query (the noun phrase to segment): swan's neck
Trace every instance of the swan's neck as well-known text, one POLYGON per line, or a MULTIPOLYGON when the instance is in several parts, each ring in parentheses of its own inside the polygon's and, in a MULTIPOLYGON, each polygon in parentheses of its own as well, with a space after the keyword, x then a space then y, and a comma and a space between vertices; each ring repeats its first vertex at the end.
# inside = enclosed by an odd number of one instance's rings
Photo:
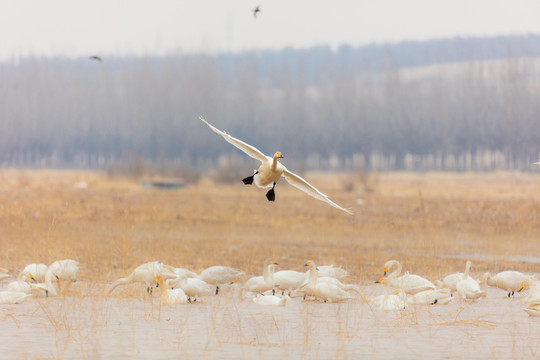
POLYGON ((467 279, 468 278, 471 265, 471 262, 469 261, 467 261, 465 271, 463 277, 463 279, 467 279))
POLYGON ((390 266, 395 265, 396 265, 396 270, 395 270, 391 273, 388 276, 389 280, 391 278, 397 278, 400 274, 402 270, 402 265, 398 262, 396 261, 390 266))
POLYGON ((278 157, 276 156, 273 157, 272 165, 272 169, 274 169, 274 171, 277 167, 278 161, 278 157))
POLYGON ((317 268, 315 265, 311 265, 310 278, 310 280, 309 280, 312 285, 315 285, 317 282, 318 277, 317 268))
POLYGON ((264 269, 263 273, 264 279, 266 283, 272 283, 273 281, 273 275, 275 271, 275 266, 274 264, 270 264, 264 269))

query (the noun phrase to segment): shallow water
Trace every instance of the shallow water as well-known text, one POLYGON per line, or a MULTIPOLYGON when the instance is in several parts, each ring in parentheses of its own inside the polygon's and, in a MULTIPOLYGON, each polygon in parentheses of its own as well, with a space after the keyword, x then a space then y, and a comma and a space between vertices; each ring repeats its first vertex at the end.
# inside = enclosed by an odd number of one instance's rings
MULTIPOLYGON (((350 301, 335 304, 305 301, 300 297, 294 297, 288 307, 264 307, 243 298, 235 286, 221 291, 221 295, 204 298, 199 302, 187 305, 160 306, 158 297, 149 298, 141 290, 141 297, 124 297, 120 290, 113 296, 104 295, 103 286, 88 283, 77 285, 70 295, 44 299, 31 299, 20 305, 0 305, 0 324, 2 331, 0 338, 1 357, 6 359, 51 358, 151 358, 155 359, 184 358, 219 358, 223 359, 256 358, 383 358, 415 359, 420 358, 520 358, 540 356, 540 318, 531 318, 521 308, 522 293, 509 300, 503 290, 489 288, 487 298, 472 302, 456 298, 449 305, 411 306, 401 311, 383 311, 374 309, 355 295, 350 301)), ((369 298, 384 292, 382 286, 370 285, 362 288, 369 298)))

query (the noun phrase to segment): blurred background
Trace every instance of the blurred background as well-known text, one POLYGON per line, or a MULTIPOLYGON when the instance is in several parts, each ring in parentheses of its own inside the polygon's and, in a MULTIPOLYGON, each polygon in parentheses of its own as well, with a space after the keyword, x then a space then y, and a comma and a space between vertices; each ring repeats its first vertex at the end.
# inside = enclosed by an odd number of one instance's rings
POLYGON ((149 171, 190 178, 202 171, 217 167, 252 169, 254 163, 197 119, 200 115, 219 128, 269 154, 282 151, 285 165, 295 170, 376 171, 407 170, 479 171, 510 170, 534 171, 533 162, 540 160, 540 3, 533 1, 335 1, 316 4, 310 1, 141 1, 97 1, 85 2, 59 1, 1 2, 0 11, 0 165, 10 167, 107 169, 110 173, 121 172, 137 176, 149 171))

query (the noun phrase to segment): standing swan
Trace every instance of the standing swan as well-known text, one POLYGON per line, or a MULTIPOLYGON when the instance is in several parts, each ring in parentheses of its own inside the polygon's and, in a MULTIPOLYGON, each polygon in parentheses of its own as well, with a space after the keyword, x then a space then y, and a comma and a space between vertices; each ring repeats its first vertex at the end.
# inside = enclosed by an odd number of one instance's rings
POLYGON ((140 282, 144 283, 147 287, 147 293, 152 296, 153 285, 158 274, 162 274, 164 278, 166 275, 168 279, 169 278, 176 278, 173 267, 166 265, 157 261, 153 261, 141 265, 136 268, 128 277, 118 279, 110 285, 108 292, 111 293, 117 286, 122 285, 129 284, 135 282, 140 282))
POLYGON ((488 285, 493 287, 497 287, 506 291, 507 291, 509 298, 514 295, 516 291, 519 292, 528 288, 535 283, 535 280, 528 276, 518 271, 503 271, 493 276, 487 271, 484 275, 484 282, 488 285))
POLYGON ((266 196, 269 201, 275 201, 275 195, 274 188, 279 179, 283 176, 290 184, 303 191, 315 198, 325 202, 338 209, 346 212, 352 215, 353 213, 331 201, 328 197, 299 176, 287 170, 282 164, 278 162, 278 158, 283 158, 281 152, 276 152, 273 157, 266 156, 260 151, 254 147, 246 143, 231 136, 225 132, 218 129, 211 125, 203 118, 199 116, 199 119, 208 125, 213 131, 222 136, 225 140, 246 153, 248 155, 262 163, 252 176, 247 177, 242 180, 245 184, 251 184, 254 182, 260 188, 272 188, 267 192, 266 196))
POLYGON ((219 286, 222 284, 227 284, 231 282, 236 278, 243 274, 240 270, 233 268, 225 266, 212 266, 202 271, 199 278, 209 284, 216 286, 215 294, 218 295, 219 291, 219 286))

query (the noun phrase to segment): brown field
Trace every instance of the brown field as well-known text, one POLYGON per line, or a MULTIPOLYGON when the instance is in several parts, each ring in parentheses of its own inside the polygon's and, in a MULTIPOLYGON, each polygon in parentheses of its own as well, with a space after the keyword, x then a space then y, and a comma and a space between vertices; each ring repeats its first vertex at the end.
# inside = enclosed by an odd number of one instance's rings
POLYGON ((49 263, 69 257, 80 262, 79 282, 60 297, 45 299, 31 299, 20 305, 0 305, 0 358, 272 358, 276 357, 299 358, 520 358, 540 356, 540 323, 520 309, 521 293, 509 301, 502 291, 490 288, 487 298, 471 303, 457 299, 447 306, 411 307, 399 312, 379 312, 356 297, 341 304, 324 304, 295 297, 287 308, 263 308, 240 297, 240 284, 226 288, 220 296, 209 297, 196 304, 161 307, 157 296, 147 297, 142 285, 121 286, 110 295, 104 292, 108 283, 131 272, 137 265, 154 260, 199 272, 210 265, 236 266, 248 274, 260 274, 262 262, 270 256, 279 262, 281 269, 301 270, 305 260, 312 259, 318 264, 341 265, 352 274, 346 281, 361 285, 369 297, 383 292, 372 283, 382 275, 384 261, 398 259, 405 269, 433 280, 463 269, 466 258, 473 261, 472 275, 479 277, 484 271, 496 272, 509 269, 536 274, 540 263, 540 175, 519 173, 459 174, 433 173, 386 173, 370 175, 370 192, 364 191, 363 182, 354 174, 306 174, 306 178, 337 203, 356 212, 351 217, 281 182, 276 188, 276 203, 268 203, 262 190, 238 184, 221 186, 206 178, 181 190, 147 189, 128 179, 109 179, 99 172, 4 170, 0 171, 0 265, 16 275, 28 263, 49 263), (77 182, 87 182, 87 188, 77 188, 77 182))

